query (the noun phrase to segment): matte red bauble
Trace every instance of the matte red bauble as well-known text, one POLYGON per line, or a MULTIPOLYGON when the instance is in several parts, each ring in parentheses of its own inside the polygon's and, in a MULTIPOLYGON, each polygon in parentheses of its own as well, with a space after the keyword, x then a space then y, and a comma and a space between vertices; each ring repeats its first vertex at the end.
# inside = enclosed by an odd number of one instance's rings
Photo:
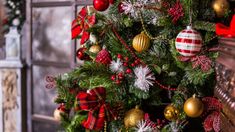
POLYGON ((110 53, 105 49, 102 50, 98 53, 96 57, 96 61, 97 63, 101 63, 106 65, 111 63, 112 59, 110 53))
POLYGON ((94 0, 93 3, 94 8, 98 11, 105 11, 109 6, 109 0, 94 0))

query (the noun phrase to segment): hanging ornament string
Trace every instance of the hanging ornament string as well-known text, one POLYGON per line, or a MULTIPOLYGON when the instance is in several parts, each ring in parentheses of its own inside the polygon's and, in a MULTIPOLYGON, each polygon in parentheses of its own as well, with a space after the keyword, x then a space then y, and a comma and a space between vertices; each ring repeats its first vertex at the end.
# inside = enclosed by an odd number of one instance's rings
POLYGON ((144 24, 144 22, 143 17, 141 11, 138 12, 140 13, 138 13, 141 21, 142 27, 146 35, 152 40, 163 39, 163 36, 161 35, 154 37, 148 32, 144 24))
MULTIPOLYGON (((112 25, 112 30, 115 35, 121 43, 122 44, 124 45, 127 50, 131 53, 132 57, 136 59, 137 60, 138 60, 144 65, 146 65, 142 60, 138 58, 136 54, 134 52, 127 44, 118 33, 115 27, 113 26, 112 25)), ((170 86, 166 86, 162 84, 158 81, 156 79, 155 84, 156 84, 162 89, 169 90, 170 91, 174 91, 178 89, 176 88, 171 88, 170 86)))
MULTIPOLYGON (((118 39, 125 47, 131 54, 133 58, 137 59, 135 60, 140 60, 134 52, 127 44, 121 37, 117 32, 117 31, 114 26, 112 26, 112 30, 115 35, 118 39)), ((141 62, 143 64, 144 64, 142 60, 141 62)))

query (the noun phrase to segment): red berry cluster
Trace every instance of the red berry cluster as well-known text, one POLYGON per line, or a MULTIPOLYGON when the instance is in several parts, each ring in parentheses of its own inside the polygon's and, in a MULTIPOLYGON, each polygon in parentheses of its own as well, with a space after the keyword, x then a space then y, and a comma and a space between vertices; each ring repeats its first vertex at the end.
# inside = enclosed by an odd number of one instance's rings
POLYGON ((124 78, 124 74, 130 74, 132 73, 132 69, 131 68, 136 66, 141 63, 140 62, 139 60, 130 61, 128 57, 124 57, 120 54, 117 54, 117 58, 119 58, 123 63, 124 68, 125 66, 125 71, 123 72, 118 73, 111 76, 111 80, 115 81, 116 85, 117 84, 123 83, 122 82, 124 78))
POLYGON ((162 119, 157 119, 157 128, 162 128, 164 125, 165 127, 166 121, 165 119, 161 120, 162 119))
POLYGON ((115 81, 116 84, 121 84, 124 78, 124 74, 121 72, 117 74, 111 76, 111 80, 115 81))

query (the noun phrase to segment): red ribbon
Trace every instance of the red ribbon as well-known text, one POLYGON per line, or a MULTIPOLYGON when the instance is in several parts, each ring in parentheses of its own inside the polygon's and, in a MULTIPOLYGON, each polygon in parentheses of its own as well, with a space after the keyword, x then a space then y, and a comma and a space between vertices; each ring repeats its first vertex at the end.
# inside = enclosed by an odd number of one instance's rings
POLYGON ((106 92, 105 88, 101 87, 97 87, 97 88, 92 89, 88 92, 79 92, 77 96, 76 97, 77 100, 81 110, 89 111, 88 114, 88 118, 83 121, 82 124, 85 128, 92 130, 101 130, 104 126, 104 122, 107 120, 115 119, 116 118, 116 114, 112 111, 109 104, 105 102, 106 96, 106 92))
POLYGON ((77 37, 82 33, 80 44, 84 44, 89 38, 90 33, 87 31, 91 26, 95 24, 96 20, 95 14, 89 15, 88 16, 88 12, 87 7, 83 7, 79 13, 78 14, 77 18, 74 21, 73 19, 72 26, 72 39, 76 38, 77 37))
POLYGON ((235 15, 233 15, 232 21, 230 23, 230 27, 228 27, 220 23, 217 23, 216 26, 216 34, 220 36, 229 37, 235 37, 235 15))

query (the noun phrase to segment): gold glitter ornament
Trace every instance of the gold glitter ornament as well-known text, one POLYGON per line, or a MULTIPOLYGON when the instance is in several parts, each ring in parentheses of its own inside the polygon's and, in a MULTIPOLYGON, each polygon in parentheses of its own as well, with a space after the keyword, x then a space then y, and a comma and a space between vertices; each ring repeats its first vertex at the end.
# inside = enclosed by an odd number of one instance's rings
POLYGON ((164 115, 167 120, 172 121, 177 120, 180 112, 179 111, 176 107, 171 104, 167 106, 164 110, 164 115))
POLYGON ((137 105, 136 107, 126 112, 124 119, 124 124, 126 128, 132 127, 136 126, 138 122, 144 119, 144 112, 142 110, 141 111, 137 105))
POLYGON ((101 47, 100 46, 96 44, 97 45, 93 45, 89 48, 89 52, 95 53, 95 54, 99 52, 100 50, 101 52, 101 47))

